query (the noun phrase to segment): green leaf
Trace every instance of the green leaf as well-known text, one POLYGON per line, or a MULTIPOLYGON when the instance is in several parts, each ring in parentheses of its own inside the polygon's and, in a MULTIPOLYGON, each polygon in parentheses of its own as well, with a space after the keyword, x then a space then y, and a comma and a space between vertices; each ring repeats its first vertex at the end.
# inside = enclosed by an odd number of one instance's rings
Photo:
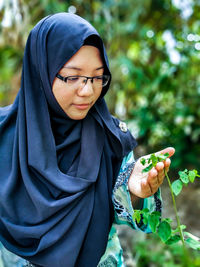
POLYGON ((166 160, 169 155, 169 153, 164 153, 166 154, 159 154, 157 157, 159 162, 162 161, 166 160))
POLYGON ((150 157, 150 159, 154 167, 155 167, 158 162, 158 158, 154 155, 156 154, 152 154, 150 157))
POLYGON ((177 180, 172 183, 172 188, 173 192, 176 196, 181 192, 183 185, 181 181, 182 180, 177 180))
POLYGON ((171 245, 176 243, 180 241, 181 239, 182 238, 178 235, 175 235, 170 238, 165 242, 167 245, 171 245))
POLYGON ((184 235, 189 236, 187 237, 194 239, 192 240, 200 241, 200 238, 188 232, 184 232, 184 235))
POLYGON ((153 168, 153 164, 151 162, 151 164, 147 166, 147 167, 142 170, 142 172, 148 172, 153 168))
POLYGON ((143 216, 143 222, 146 226, 148 222, 149 213, 149 209, 146 208, 146 209, 141 210, 141 212, 143 216))
MULTIPOLYGON (((171 232, 174 234, 179 232, 179 227, 176 228, 176 229, 171 232)), ((182 230, 186 229, 186 225, 180 225, 180 227, 182 230)))
POLYGON ((179 171, 178 173, 180 177, 180 180, 185 184, 186 184, 190 181, 189 180, 187 173, 187 169, 183 170, 185 171, 179 171))
POLYGON ((191 238, 187 238, 185 241, 191 248, 196 250, 200 250, 200 242, 191 238))
POLYGON ((171 237, 171 228, 170 224, 165 221, 163 221, 163 223, 162 221, 158 227, 158 234, 161 239, 164 243, 171 237))
POLYGON ((140 163, 143 165, 145 165, 146 161, 145 158, 141 158, 140 163))
POLYGON ((169 224, 173 222, 174 221, 170 218, 165 218, 161 221, 165 221, 169 223, 169 224))
POLYGON ((149 209, 147 208, 143 209, 140 211, 143 213, 149 213, 149 209))
POLYGON ((169 153, 167 152, 165 153, 164 154, 164 155, 166 158, 169 157, 169 153))
POLYGON ((149 215, 148 220, 149 225, 153 233, 156 233, 157 226, 159 225, 160 221, 160 213, 156 214, 157 213, 153 213, 149 215))
POLYGON ((139 210, 134 210, 133 217, 132 215, 133 220, 137 222, 138 224, 140 222, 141 218, 141 211, 139 210))
POLYGON ((160 217, 161 217, 161 212, 157 211, 154 211, 150 214, 154 214, 160 217))
POLYGON ((192 182, 193 183, 197 175, 197 170, 191 170, 193 171, 189 171, 188 177, 189 177, 190 182, 192 182))
POLYGON ((192 234, 188 232, 184 232, 184 235, 188 237, 185 241, 190 247, 197 250, 198 249, 200 249, 200 241, 199 237, 195 236, 192 234))

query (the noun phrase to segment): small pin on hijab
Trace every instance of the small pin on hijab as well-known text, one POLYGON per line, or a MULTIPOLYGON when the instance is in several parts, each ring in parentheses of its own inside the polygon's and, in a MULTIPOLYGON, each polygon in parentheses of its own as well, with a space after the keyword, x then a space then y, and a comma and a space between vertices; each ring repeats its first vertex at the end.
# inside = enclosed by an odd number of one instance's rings
POLYGON ((120 130, 123 132, 127 132, 128 130, 127 124, 124 122, 120 121, 119 126, 120 130))

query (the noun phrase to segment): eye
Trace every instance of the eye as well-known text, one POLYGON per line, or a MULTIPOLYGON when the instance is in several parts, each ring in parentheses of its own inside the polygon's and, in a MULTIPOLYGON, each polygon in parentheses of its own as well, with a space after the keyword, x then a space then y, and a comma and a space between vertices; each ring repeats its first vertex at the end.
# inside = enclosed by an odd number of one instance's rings
POLYGON ((76 76, 70 76, 67 78, 67 82, 70 83, 75 83, 79 81, 80 79, 80 77, 76 76))
POLYGON ((97 82, 102 82, 103 80, 103 76, 97 76, 93 78, 95 79, 94 80, 97 82))

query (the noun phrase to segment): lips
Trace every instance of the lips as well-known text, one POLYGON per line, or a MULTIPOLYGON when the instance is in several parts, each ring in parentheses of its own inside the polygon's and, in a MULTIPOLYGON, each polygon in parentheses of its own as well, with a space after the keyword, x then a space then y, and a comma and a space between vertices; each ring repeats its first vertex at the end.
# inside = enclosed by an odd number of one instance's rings
POLYGON ((74 107, 80 110, 84 110, 89 108, 91 104, 92 103, 87 103, 83 104, 73 104, 74 107))

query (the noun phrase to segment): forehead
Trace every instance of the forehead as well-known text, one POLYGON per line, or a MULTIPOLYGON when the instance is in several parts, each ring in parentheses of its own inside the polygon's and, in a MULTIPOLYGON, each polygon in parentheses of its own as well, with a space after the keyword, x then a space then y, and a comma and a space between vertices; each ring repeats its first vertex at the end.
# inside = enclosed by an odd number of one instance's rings
POLYGON ((93 46, 85 45, 84 45, 65 63, 63 67, 65 68, 69 68, 73 67, 79 69, 77 68, 83 69, 87 68, 88 69, 99 69, 103 67, 103 61, 99 49, 93 46))

